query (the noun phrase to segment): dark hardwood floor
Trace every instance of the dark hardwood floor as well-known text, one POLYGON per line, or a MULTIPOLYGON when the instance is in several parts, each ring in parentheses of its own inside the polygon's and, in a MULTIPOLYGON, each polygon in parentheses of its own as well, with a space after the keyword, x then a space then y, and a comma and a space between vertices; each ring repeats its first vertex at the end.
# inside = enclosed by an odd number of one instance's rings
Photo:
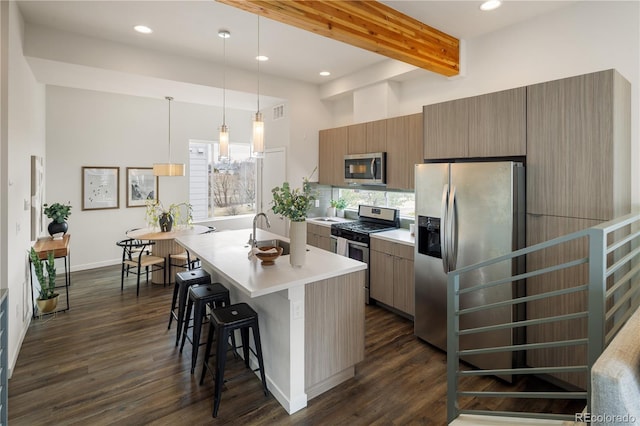
MULTIPOLYGON (((217 419, 211 417, 213 384, 210 376, 199 386, 202 356, 199 356, 195 375, 190 374, 191 347, 188 342, 181 355, 175 345, 175 322, 166 330, 173 288, 141 283, 140 296, 135 296, 135 276, 128 279, 121 294, 119 267, 109 267, 74 273, 70 296, 71 311, 33 320, 25 338, 9 386, 9 424, 14 425, 155 425, 249 424, 254 425, 334 425, 405 424, 446 425, 446 355, 414 337, 412 322, 376 306, 366 306, 366 359, 357 366, 356 377, 310 401, 307 408, 289 416, 272 396, 264 397, 258 378, 252 374, 241 374, 226 384, 217 419)), ((487 409, 498 410, 530 408, 535 411, 572 413, 581 408, 579 402, 530 401, 480 400, 470 399, 463 406, 478 408, 485 402, 487 409)), ((477 390, 486 389, 529 388, 540 385, 530 380, 511 386, 490 377, 481 377, 464 384, 477 390)), ((229 357, 225 378, 244 372, 242 362, 229 357)))

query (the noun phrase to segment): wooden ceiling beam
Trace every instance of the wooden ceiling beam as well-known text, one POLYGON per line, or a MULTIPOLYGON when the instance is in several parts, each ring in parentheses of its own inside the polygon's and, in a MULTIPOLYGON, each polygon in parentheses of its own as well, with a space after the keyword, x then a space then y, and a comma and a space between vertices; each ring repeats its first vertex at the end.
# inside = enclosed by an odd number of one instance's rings
POLYGON ((366 0, 216 0, 222 3, 355 46, 367 50, 446 76, 453 76, 459 74, 459 40, 376 1, 366 0))

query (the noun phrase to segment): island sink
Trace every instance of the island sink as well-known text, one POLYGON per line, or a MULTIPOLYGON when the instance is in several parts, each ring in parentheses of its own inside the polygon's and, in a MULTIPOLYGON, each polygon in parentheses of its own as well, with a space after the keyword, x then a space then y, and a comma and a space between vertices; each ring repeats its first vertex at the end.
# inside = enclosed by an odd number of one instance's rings
POLYGON ((257 247, 264 247, 268 246, 281 247, 283 248, 282 255, 281 253, 282 256, 291 254, 290 253, 290 243, 279 239, 271 239, 267 240, 257 241, 257 247))

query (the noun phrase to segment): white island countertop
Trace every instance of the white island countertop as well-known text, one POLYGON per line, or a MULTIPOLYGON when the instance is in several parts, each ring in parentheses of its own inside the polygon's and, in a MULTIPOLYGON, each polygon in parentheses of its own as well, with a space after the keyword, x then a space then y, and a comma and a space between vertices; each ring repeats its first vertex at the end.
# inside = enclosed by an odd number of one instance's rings
MULTIPOLYGON (((244 293, 252 298, 290 289, 323 280, 366 269, 366 264, 346 257, 340 256, 322 249, 307 245, 307 250, 305 264, 301 267, 292 267, 289 262, 289 256, 279 256, 273 265, 263 266, 258 259, 252 261, 248 259, 249 249, 248 238, 252 231, 251 229, 216 232, 198 235, 192 235, 176 238, 178 243, 196 255, 214 271, 236 286, 244 293)), ((280 239, 289 242, 288 238, 259 229, 257 229, 257 240, 280 239)))

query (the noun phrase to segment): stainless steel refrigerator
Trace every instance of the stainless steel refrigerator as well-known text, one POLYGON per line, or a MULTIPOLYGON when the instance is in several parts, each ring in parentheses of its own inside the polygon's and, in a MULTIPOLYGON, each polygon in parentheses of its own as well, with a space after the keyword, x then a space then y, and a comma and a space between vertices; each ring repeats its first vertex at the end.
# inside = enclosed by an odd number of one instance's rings
MULTIPOLYGON (((471 162, 416 164, 415 183, 416 199, 415 290, 415 335, 445 351, 447 343, 447 272, 508 253, 524 246, 524 168, 521 163, 506 161, 502 162, 471 162)), ((463 295, 460 301, 461 308, 501 301, 523 293, 520 284, 507 284, 463 295)), ((460 349, 509 345, 522 339, 509 330, 503 330, 461 337, 460 349)), ((460 317, 461 329, 506 322, 522 314, 514 308, 506 307, 460 317)), ((472 283, 492 281, 522 270, 522 265, 510 262, 505 262, 462 276, 461 285, 463 289, 472 283)), ((498 354, 478 355, 464 360, 482 368, 510 368, 515 361, 510 351, 498 354)))

